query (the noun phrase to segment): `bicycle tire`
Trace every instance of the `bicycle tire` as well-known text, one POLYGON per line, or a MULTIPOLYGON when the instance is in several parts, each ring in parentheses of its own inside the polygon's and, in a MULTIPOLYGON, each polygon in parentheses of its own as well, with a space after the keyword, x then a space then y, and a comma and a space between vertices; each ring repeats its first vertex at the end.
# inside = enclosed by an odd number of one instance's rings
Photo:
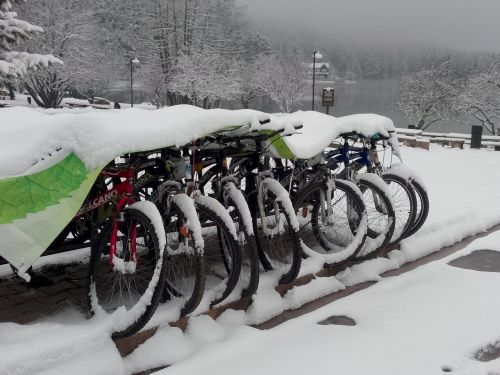
POLYGON ((368 236, 374 241, 368 241, 363 249, 362 248, 357 257, 359 259, 367 258, 375 255, 389 243, 393 235, 396 225, 396 217, 394 205, 390 193, 384 187, 385 181, 377 175, 373 174, 360 173, 358 176, 358 185, 363 194, 363 198, 367 212, 368 226, 368 236), (380 186, 376 185, 378 180, 380 180, 380 186), (366 180, 369 176, 370 180, 366 180))
POLYGON ((262 201, 264 212, 266 219, 266 229, 274 230, 277 225, 283 224, 282 220, 277 223, 271 219, 275 213, 274 209, 278 208, 279 212, 279 217, 284 216, 287 228, 283 227, 283 231, 278 227, 279 234, 266 235, 263 230, 261 215, 258 202, 258 195, 256 191, 252 192, 249 197, 255 236, 260 261, 263 267, 266 271, 277 270, 281 273, 279 284, 286 284, 292 282, 299 274, 302 258, 297 219, 293 210, 293 206, 285 189, 275 179, 267 178, 263 183, 269 187, 262 190, 262 201))
POLYGON ((237 232, 238 243, 241 250, 241 264, 240 279, 243 289, 241 295, 243 297, 248 297, 252 295, 257 291, 259 283, 259 259, 256 240, 254 232, 253 223, 249 207, 242 191, 233 184, 229 189, 225 206, 235 223, 237 232))
MULTIPOLYGON (((200 303, 204 295, 206 274, 206 265, 200 249, 196 244, 194 239, 202 235, 194 232, 198 230, 196 225, 190 225, 188 218, 192 218, 192 212, 187 211, 185 204, 177 204, 178 198, 182 197, 188 204, 192 204, 192 211, 195 210, 193 200, 184 194, 177 194, 170 202, 170 208, 163 207, 164 226, 166 234, 166 239, 167 261, 165 287, 163 295, 162 302, 170 301, 176 305, 180 305, 180 317, 184 317, 194 311, 200 303)), ((167 199, 162 199, 162 202, 167 202, 167 199)))
POLYGON ((226 210, 222 204, 213 198, 205 196, 200 196, 204 199, 195 199, 196 208, 203 229, 203 237, 205 245, 204 252, 204 257, 206 266, 207 280, 207 287, 217 288, 215 298, 210 302, 211 306, 217 305, 227 298, 235 288, 238 282, 241 268, 241 252, 236 239, 236 231, 228 226, 228 220, 222 217, 222 212, 228 215, 226 210), (212 228, 216 227, 216 233, 212 233, 206 228, 212 228), (216 210, 214 205, 219 205, 220 209, 216 210), (215 282, 214 286, 208 285, 212 283, 212 278, 215 282))
MULTIPOLYGON (((328 223, 331 229, 330 234, 338 233, 337 227, 332 228, 332 225, 338 226, 340 231, 342 227, 347 231, 340 239, 328 238, 322 231, 320 208, 320 191, 323 190, 326 197, 326 185, 324 181, 313 182, 302 190, 297 196, 294 205, 296 212, 303 208, 305 204, 312 205, 310 225, 314 236, 307 244, 310 249, 324 256, 325 260, 325 265, 330 266, 342 263, 353 258, 362 248, 367 236, 367 223, 365 206, 361 197, 362 195, 357 186, 348 181, 340 179, 335 179, 335 188, 331 199, 334 200, 334 207, 332 213, 339 212, 333 222, 328 223), (349 213, 348 207, 355 210, 349 213), (345 211, 343 206, 345 200, 345 211), (316 243, 320 245, 319 249, 316 243)), ((306 241, 305 236, 306 226, 310 224, 307 221, 301 229, 301 238, 306 241)))
POLYGON ((111 337, 115 339, 129 336, 139 331, 149 320, 159 304, 165 280, 165 261, 164 252, 159 247, 159 241, 151 219, 142 212, 136 209, 127 207, 123 211, 123 219, 117 223, 119 232, 123 235, 121 239, 122 243, 121 250, 117 245, 117 252, 112 265, 109 259, 109 242, 112 234, 113 220, 109 220, 100 234, 95 246, 92 246, 87 282, 88 292, 88 303, 91 315, 120 309, 120 318, 117 322, 111 337), (130 249, 126 246, 132 243, 136 244, 139 237, 144 240, 146 251, 137 253, 137 263, 129 268, 130 262, 130 249), (132 280, 128 275, 138 275, 141 270, 146 271, 146 275, 139 274, 143 277, 134 278, 134 286, 138 299, 130 293, 127 294, 131 303, 125 304, 122 284, 128 288, 126 292, 131 292, 132 280), (118 280, 121 303, 117 303, 117 295, 112 294, 118 280), (110 281, 114 281, 111 288, 106 288, 110 281), (145 264, 143 268, 137 268, 138 264, 145 264), (106 291, 110 292, 109 298, 106 298, 106 291))
POLYGON ((387 246, 393 246, 400 242, 404 238, 405 234, 410 228, 415 219, 416 213, 416 198, 414 190, 411 187, 408 181, 404 178, 395 173, 385 173, 381 175, 383 179, 389 186, 389 189, 393 195, 394 208, 396 213, 396 227, 392 238, 387 246))
MULTIPOLYGON (((240 281, 243 287, 241 297, 248 297, 254 294, 258 290, 259 276, 259 260, 257 246, 253 229, 253 225, 249 208, 243 193, 240 189, 233 184, 234 187, 230 189, 225 202, 220 202, 224 204, 226 209, 230 214, 236 227, 238 243, 241 250, 241 258, 242 264, 240 274, 240 281), (250 223, 245 222, 249 217, 250 223)), ((219 165, 213 165, 205 172, 199 182, 200 191, 203 191, 207 184, 222 171, 219 165)), ((220 196, 216 192, 214 196, 220 196)))
POLYGON ((417 210, 417 214, 413 223, 410 229, 404 234, 404 239, 414 234, 422 227, 426 220, 428 216, 429 210, 429 201, 428 194, 426 190, 420 183, 413 179, 410 182, 411 187, 414 189, 416 200, 420 202, 420 210, 417 210))

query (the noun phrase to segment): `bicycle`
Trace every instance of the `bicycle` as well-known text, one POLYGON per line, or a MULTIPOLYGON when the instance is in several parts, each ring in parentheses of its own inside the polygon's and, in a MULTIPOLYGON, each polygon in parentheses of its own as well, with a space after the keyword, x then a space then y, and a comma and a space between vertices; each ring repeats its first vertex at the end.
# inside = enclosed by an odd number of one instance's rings
POLYGON ((199 185, 201 189, 205 188, 208 182, 211 182, 213 193, 209 195, 215 197, 218 201, 222 203, 229 214, 236 227, 238 243, 241 250, 241 261, 240 282, 242 287, 241 296, 248 297, 254 294, 257 290, 259 282, 259 259, 252 218, 251 213, 244 194, 240 188, 240 183, 237 177, 233 174, 229 174, 227 163, 227 156, 231 154, 225 146, 223 136, 220 135, 216 137, 211 137, 201 148, 199 154, 203 153, 204 160, 196 161, 210 168, 203 174, 200 179, 199 185), (218 145, 218 149, 205 150, 204 146, 209 145, 218 145))
POLYGON ((344 169, 340 172, 341 176, 357 184, 362 192, 364 201, 367 209, 368 221, 368 234, 369 240, 356 258, 361 259, 377 255, 379 251, 387 246, 390 242, 395 232, 397 219, 393 197, 385 182, 379 175, 371 173, 360 173, 363 166, 370 164, 370 156, 365 147, 357 149, 348 144, 350 139, 357 141, 360 137, 356 134, 350 134, 344 136, 341 144, 337 150, 328 151, 327 155, 333 162, 339 162, 344 169))
MULTIPOLYGON (((386 141, 379 134, 370 139, 363 139, 363 147, 359 148, 352 148, 353 153, 364 156, 356 161, 358 169, 366 168, 367 172, 380 176, 386 183, 393 199, 393 202, 396 215, 396 226, 393 234, 387 246, 390 247, 395 245, 408 236, 410 230, 417 217, 418 208, 415 187, 410 183, 410 179, 405 177, 404 173, 401 173, 402 169, 390 168, 385 170, 379 160, 376 146, 378 141, 386 141)), ((426 205, 425 201, 421 207, 424 209, 420 211, 423 215, 426 206, 428 212, 428 200, 426 205)))
POLYGON ((223 142, 231 151, 232 161, 226 173, 242 185, 241 181, 245 181, 245 193, 252 217, 253 227, 260 263, 266 271, 276 270, 279 274, 279 283, 286 284, 294 280, 299 273, 301 261, 301 253, 298 222, 288 192, 272 177, 272 172, 264 167, 259 161, 260 157, 267 151, 266 141, 282 136, 284 129, 280 129, 276 131, 250 132, 246 134, 237 136, 223 135, 223 142))
POLYGON ((122 166, 109 166, 103 169, 96 183, 95 195, 89 195, 75 217, 88 216, 92 218, 92 242, 88 276, 87 280, 89 309, 91 315, 100 315, 104 312, 114 312, 118 318, 114 320, 112 338, 125 337, 137 332, 145 325, 157 308, 164 286, 166 265, 164 253, 166 242, 161 223, 161 216, 153 203, 136 201, 133 181, 136 173, 136 166, 127 164, 122 166))
POLYGON ((192 252, 190 267, 185 268, 185 276, 191 275, 190 279, 193 280, 185 290, 191 290, 193 294, 198 296, 190 306, 182 310, 181 317, 193 311, 200 302, 205 290, 210 290, 212 294, 210 304, 215 305, 221 302, 229 296, 234 289, 238 280, 241 266, 240 251, 236 241, 236 231, 229 219, 229 215, 221 204, 213 198, 203 196, 197 192, 196 186, 192 182, 191 164, 193 163, 186 148, 184 148, 182 156, 180 150, 168 148, 149 155, 150 160, 155 160, 154 165, 142 176, 149 183, 142 188, 149 188, 154 192, 150 195, 144 194, 145 198, 154 202, 160 209, 166 222, 168 222, 170 205, 160 204, 166 200, 162 198, 167 190, 172 194, 173 188, 176 194, 186 191, 190 194, 182 193, 185 197, 183 206, 178 205, 173 207, 178 211, 190 206, 190 214, 185 213, 180 217, 191 217, 193 222, 196 215, 197 226, 196 234, 203 243, 203 252, 192 252), (203 273, 203 282, 200 275, 203 273), (199 270, 203 267, 203 272, 199 270))
POLYGON ((349 181, 338 178, 331 173, 330 166, 322 153, 309 160, 297 160, 293 162, 293 167, 283 168, 282 165, 277 167, 275 174, 279 176, 281 184, 290 190, 293 200, 295 211, 299 213, 299 221, 301 228, 301 238, 305 243, 304 251, 305 255, 321 254, 326 266, 338 265, 353 258, 360 250, 365 242, 367 234, 367 220, 366 211, 361 192, 358 187, 349 181), (309 224, 313 235, 309 237, 309 224))

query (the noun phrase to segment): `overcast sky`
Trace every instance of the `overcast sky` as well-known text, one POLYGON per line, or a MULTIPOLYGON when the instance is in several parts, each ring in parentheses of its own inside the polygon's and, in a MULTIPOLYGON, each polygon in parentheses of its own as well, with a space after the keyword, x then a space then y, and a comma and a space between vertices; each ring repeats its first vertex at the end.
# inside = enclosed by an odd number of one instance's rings
POLYGON ((466 50, 489 50, 500 51, 500 0, 239 0, 241 4, 246 5, 250 18, 259 26, 271 29, 275 28, 285 33, 291 30, 295 30, 305 34, 316 31, 328 39, 335 35, 335 39, 342 41, 371 44, 375 41, 383 41, 387 46, 408 42, 443 45, 466 50))

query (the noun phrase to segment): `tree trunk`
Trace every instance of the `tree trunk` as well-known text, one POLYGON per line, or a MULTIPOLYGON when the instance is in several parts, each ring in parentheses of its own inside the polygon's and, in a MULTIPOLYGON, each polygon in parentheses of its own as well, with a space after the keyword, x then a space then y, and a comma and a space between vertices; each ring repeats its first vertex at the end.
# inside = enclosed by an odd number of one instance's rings
POLYGON ((10 100, 15 100, 15 95, 13 85, 11 82, 7 82, 6 84, 7 88, 9 91, 10 100))

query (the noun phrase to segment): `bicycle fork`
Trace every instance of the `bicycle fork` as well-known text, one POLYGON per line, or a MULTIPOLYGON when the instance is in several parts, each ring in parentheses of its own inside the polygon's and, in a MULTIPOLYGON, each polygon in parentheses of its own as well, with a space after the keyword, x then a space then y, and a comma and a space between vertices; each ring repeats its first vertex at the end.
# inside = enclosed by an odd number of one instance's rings
POLYGON ((329 225, 333 225, 333 211, 331 199, 335 190, 335 181, 331 176, 327 176, 325 183, 326 189, 320 189, 320 205, 322 222, 329 225), (326 208, 324 203, 322 202, 326 202, 326 208))

